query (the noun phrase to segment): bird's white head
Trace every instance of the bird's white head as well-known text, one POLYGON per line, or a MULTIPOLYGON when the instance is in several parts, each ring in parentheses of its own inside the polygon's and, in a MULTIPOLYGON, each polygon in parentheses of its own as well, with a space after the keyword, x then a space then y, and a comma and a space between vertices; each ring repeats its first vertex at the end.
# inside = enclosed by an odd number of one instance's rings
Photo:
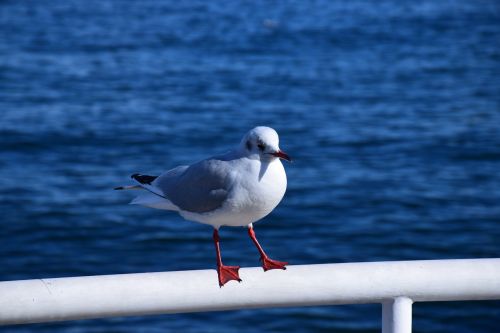
POLYGON ((249 131, 243 138, 240 144, 240 149, 248 156, 253 156, 263 161, 271 161, 277 158, 281 158, 291 162, 291 158, 279 148, 279 137, 276 131, 270 127, 258 126, 249 131))

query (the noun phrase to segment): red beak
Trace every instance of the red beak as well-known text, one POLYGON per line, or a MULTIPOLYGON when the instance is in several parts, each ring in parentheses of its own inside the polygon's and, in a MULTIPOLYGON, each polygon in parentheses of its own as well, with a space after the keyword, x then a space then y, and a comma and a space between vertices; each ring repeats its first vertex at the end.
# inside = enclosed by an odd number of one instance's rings
POLYGON ((291 162, 292 160, 289 155, 284 152, 280 150, 278 152, 272 153, 270 153, 274 156, 288 161, 291 162))

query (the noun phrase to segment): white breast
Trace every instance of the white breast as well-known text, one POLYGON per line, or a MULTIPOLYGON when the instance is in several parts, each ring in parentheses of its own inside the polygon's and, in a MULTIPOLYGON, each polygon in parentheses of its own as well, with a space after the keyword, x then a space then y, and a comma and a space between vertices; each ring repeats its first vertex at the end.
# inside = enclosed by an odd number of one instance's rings
POLYGON ((280 160, 276 158, 263 169, 260 161, 246 159, 243 163, 245 171, 239 173, 235 180, 228 199, 220 209, 203 215, 197 214, 181 214, 187 219, 209 224, 215 227, 224 226, 245 226, 261 219, 270 213, 279 203, 282 199, 285 193, 287 185, 287 180, 284 168, 280 160))

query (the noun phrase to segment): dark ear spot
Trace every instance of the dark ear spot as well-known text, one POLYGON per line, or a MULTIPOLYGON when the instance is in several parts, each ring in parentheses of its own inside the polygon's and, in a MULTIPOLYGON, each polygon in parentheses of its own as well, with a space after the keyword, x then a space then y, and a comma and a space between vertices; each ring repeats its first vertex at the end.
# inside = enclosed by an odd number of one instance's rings
POLYGON ((252 149, 252 145, 250 141, 248 140, 246 143, 246 148, 250 151, 252 149))

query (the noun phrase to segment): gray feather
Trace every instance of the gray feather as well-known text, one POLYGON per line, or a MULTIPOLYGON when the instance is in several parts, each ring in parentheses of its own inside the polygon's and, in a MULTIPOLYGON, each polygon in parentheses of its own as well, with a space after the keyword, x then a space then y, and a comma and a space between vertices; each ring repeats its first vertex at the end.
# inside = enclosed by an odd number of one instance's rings
POLYGON ((190 166, 180 166, 168 171, 157 178, 152 185, 157 188, 175 205, 184 211, 199 213, 203 213, 212 211, 222 206, 228 195, 228 179, 230 175, 227 161, 215 158, 201 161, 190 166))

